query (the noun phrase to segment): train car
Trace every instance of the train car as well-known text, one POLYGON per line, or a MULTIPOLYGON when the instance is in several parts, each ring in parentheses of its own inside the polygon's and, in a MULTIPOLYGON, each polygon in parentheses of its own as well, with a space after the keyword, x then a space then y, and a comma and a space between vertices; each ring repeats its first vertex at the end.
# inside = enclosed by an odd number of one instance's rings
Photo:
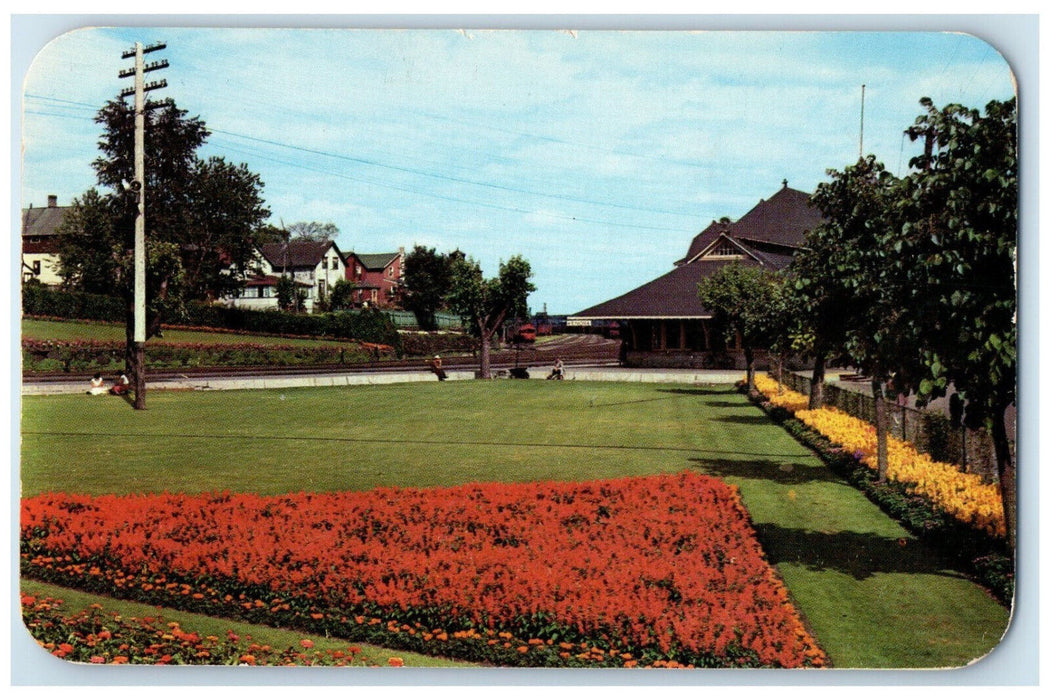
POLYGON ((517 328, 512 337, 512 342, 517 343, 535 343, 537 334, 535 325, 526 322, 517 328))

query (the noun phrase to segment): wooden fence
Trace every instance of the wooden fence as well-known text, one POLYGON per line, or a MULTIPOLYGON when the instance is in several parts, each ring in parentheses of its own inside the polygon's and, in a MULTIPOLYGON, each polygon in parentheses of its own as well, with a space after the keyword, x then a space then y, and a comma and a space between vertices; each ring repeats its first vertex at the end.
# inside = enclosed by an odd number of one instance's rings
MULTIPOLYGON (((977 474, 989 481, 996 481, 997 475, 994 450, 990 434, 984 430, 973 430, 952 426, 948 416, 941 412, 902 406, 891 400, 887 400, 890 433, 896 438, 908 442, 921 452, 928 454, 935 460, 960 465, 963 471, 977 474)), ((824 388, 824 402, 826 406, 833 406, 855 417, 874 424, 874 400, 872 396, 827 382, 824 388)), ((808 395, 810 390, 811 377, 786 370, 781 377, 782 384, 795 391, 808 395)))

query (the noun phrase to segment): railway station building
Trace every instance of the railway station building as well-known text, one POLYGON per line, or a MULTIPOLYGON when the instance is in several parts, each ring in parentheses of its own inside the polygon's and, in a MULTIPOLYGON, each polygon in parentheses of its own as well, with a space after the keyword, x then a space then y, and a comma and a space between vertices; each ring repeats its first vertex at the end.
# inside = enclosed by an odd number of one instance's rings
MULTIPOLYGON (((782 188, 767 200, 762 200, 736 222, 724 218, 711 224, 693 238, 685 255, 676 261, 669 272, 624 294, 571 315, 567 322, 573 326, 617 326, 626 351, 622 356, 629 367, 742 368, 746 365, 739 342, 726 343, 722 332, 713 324, 713 314, 701 305, 697 289, 699 281, 731 263, 781 270, 787 267, 804 242, 805 233, 821 222, 820 212, 809 204, 809 193, 789 188, 785 179, 782 188)), ((759 364, 765 363, 764 351, 755 355, 759 364)))

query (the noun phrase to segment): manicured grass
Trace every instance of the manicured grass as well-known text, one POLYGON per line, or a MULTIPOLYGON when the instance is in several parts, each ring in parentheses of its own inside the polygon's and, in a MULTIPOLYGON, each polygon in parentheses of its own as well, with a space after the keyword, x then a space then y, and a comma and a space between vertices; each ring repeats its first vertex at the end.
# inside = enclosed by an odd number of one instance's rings
MULTIPOLYGON (((69 321, 46 321, 30 319, 22 319, 22 337, 42 340, 75 341, 122 341, 126 338, 124 325, 69 321)), ((338 345, 347 344, 336 341, 332 341, 257 335, 170 329, 163 331, 163 338, 152 338, 150 342, 218 344, 229 344, 250 343, 269 346, 282 345, 310 347, 338 345)))
POLYGON ((361 652, 358 656, 363 665, 388 666, 391 657, 401 658, 407 666, 419 667, 472 666, 477 665, 436 658, 349 641, 221 619, 87 593, 36 581, 23 580, 21 586, 22 592, 39 597, 48 597, 63 601, 62 610, 67 614, 74 614, 96 604, 102 605, 104 613, 116 612, 127 618, 162 617, 169 622, 178 622, 183 631, 205 637, 212 635, 223 638, 231 631, 242 638, 250 637, 252 642, 262 645, 268 645, 274 649, 299 648, 301 639, 307 638, 314 642, 314 649, 318 651, 346 651, 348 646, 360 647, 361 652))
POLYGON ((119 399, 72 396, 23 398, 23 494, 53 491, 96 493, 248 491, 266 494, 370 488, 381 485, 424 487, 478 481, 580 480, 697 469, 739 486, 760 538, 816 636, 836 666, 855 668, 935 668, 961 666, 991 651, 1007 627, 1009 613, 981 589, 939 563, 935 555, 839 478, 732 388, 613 383, 499 381, 434 383, 246 392, 153 393, 147 411, 135 412, 119 399))

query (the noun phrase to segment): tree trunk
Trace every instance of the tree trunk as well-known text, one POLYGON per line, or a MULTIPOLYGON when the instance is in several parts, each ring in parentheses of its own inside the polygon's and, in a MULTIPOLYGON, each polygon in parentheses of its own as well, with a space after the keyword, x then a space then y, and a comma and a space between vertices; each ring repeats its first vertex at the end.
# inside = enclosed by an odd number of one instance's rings
POLYGON ((755 392, 754 373, 754 361, 753 350, 749 347, 745 346, 744 350, 746 366, 746 378, 747 390, 749 394, 755 392))
POLYGON ((1009 439, 1006 429, 1004 411, 996 409, 993 413, 991 429, 995 454, 1008 543, 1010 548, 1011 556, 1015 555, 1016 544, 1017 522, 1016 466, 1010 450, 1009 439))
POLYGON ((825 365, 826 359, 824 353, 818 353, 815 357, 811 383, 808 407, 811 411, 823 407, 824 403, 825 373, 825 365))
POLYGON ((879 378, 872 378, 872 390, 874 399, 876 436, 877 440, 877 453, 878 483, 886 482, 888 469, 888 437, 887 414, 884 394, 883 383, 879 378))
POLYGON ((490 355, 491 333, 485 333, 483 332, 480 339, 480 379, 491 379, 491 359, 490 355))

